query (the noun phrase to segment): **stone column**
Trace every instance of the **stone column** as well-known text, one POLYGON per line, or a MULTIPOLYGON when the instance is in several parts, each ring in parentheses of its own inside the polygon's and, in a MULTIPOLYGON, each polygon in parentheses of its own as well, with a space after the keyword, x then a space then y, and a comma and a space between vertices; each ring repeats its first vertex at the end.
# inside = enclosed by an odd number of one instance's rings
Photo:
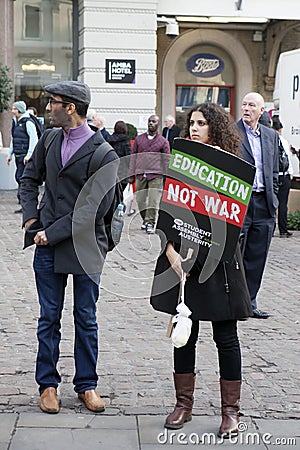
MULTIPOLYGON (((0 40, 1 44, 0 49, 0 62, 10 68, 9 76, 13 79, 14 77, 14 7, 14 0, 1 0, 0 29, 0 40)), ((0 114, 0 131, 2 135, 3 147, 9 146, 10 138, 11 126, 11 122, 12 116, 10 111, 6 111, 0 114)), ((14 96, 12 96, 11 103, 13 103, 14 96)))
POLYGON ((157 41, 157 6, 158 0, 135 0, 130 3, 126 0, 112 1, 105 1, 79 0, 79 78, 90 86, 92 96, 91 109, 97 109, 105 116, 108 130, 112 131, 115 122, 121 119, 136 126, 139 134, 147 129, 147 118, 156 111, 156 88, 157 82, 156 75, 157 61, 156 57, 157 41), (122 83, 118 81, 112 82, 106 82, 106 60, 112 60, 118 63, 119 60, 135 62, 135 79, 131 82, 122 83))

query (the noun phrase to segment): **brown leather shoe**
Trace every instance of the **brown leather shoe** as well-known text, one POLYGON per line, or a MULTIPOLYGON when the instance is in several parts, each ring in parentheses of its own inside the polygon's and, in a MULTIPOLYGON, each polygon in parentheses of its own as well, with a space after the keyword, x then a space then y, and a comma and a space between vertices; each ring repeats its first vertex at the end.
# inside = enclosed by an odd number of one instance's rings
POLYGON ((96 390, 88 390, 83 393, 78 393, 78 398, 84 402, 86 407, 91 411, 96 412, 103 412, 105 409, 105 404, 103 400, 101 398, 99 394, 96 390))
POLYGON ((40 402, 40 408, 43 412, 51 414, 55 414, 59 412, 60 408, 59 403, 57 397, 56 388, 52 387, 50 387, 45 389, 41 395, 40 402))

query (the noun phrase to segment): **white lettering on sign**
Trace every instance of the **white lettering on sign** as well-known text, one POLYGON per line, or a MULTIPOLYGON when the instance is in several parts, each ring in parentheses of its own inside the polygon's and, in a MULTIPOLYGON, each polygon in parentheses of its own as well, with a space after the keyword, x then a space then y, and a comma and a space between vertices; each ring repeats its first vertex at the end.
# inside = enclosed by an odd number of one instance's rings
POLYGON ((208 214, 211 210, 214 215, 219 215, 220 217, 225 216, 225 217, 231 219, 229 220, 234 220, 238 223, 240 223, 240 221, 238 215, 240 212, 240 208, 238 204, 234 203, 231 204, 231 209, 229 214, 228 209, 228 203, 226 200, 222 201, 219 198, 209 197, 206 195, 204 196, 205 204, 205 208, 208 214))
MULTIPOLYGON (((242 183, 244 181, 231 178, 230 176, 208 167, 204 163, 202 166, 200 162, 177 153, 175 153, 173 160, 171 164, 171 168, 179 169, 185 175, 189 176, 189 173, 194 178, 198 177, 200 181, 204 181, 209 184, 214 188, 238 197, 245 201, 249 194, 250 186, 242 183)), ((292 134, 295 134, 296 129, 292 128, 292 134)))
POLYGON ((189 204, 190 208, 195 206, 195 198, 198 193, 195 191, 191 189, 185 188, 180 189, 179 185, 174 186, 171 182, 168 187, 167 199, 176 202, 180 202, 184 204, 189 204))
POLYGON ((112 65, 112 73, 115 74, 132 74, 131 65, 130 63, 122 62, 113 62, 112 65))
POLYGON ((216 70, 219 66, 220 65, 220 61, 218 59, 214 59, 198 58, 195 63, 195 67, 192 70, 192 72, 197 73, 205 73, 207 72, 216 70))
POLYGON ((174 223, 172 228, 179 232, 177 235, 185 239, 205 247, 211 247, 212 245, 211 236, 212 238, 212 233, 209 231, 201 229, 194 225, 184 222, 180 219, 174 219, 174 223))

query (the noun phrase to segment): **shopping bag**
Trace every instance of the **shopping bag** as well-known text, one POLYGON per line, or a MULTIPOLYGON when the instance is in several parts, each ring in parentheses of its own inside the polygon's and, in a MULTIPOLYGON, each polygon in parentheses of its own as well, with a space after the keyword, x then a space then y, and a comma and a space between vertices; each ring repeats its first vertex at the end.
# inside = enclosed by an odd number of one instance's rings
POLYGON ((133 191, 133 187, 131 183, 128 183, 124 191, 123 192, 123 202, 125 206, 125 210, 127 215, 129 216, 133 214, 134 214, 135 210, 133 209, 134 195, 133 191))
POLYGON ((181 281, 181 302, 177 305, 176 309, 178 313, 173 318, 171 323, 176 324, 172 331, 171 338, 173 344, 177 349, 185 345, 186 345, 191 333, 192 321, 189 317, 192 313, 190 309, 186 305, 184 301, 184 294, 186 278, 185 272, 181 281))

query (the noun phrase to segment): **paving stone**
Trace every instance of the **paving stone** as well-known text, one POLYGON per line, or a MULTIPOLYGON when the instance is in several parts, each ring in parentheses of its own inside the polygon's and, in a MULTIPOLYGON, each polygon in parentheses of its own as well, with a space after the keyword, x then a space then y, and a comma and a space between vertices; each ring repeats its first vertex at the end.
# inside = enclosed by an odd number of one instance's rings
MULTIPOLYGON (((275 420, 277 421, 259 419, 255 419, 255 424, 258 426, 261 433, 270 433, 274 436, 283 436, 281 437, 295 436, 300 437, 300 421, 291 419, 287 420, 275 420)), ((300 445, 300 439, 299 442, 300 445)))
POLYGON ((43 428, 47 427, 52 428, 86 428, 93 421, 94 415, 71 414, 69 413, 64 414, 62 413, 51 415, 39 412, 40 413, 21 413, 18 423, 18 428, 43 428))
POLYGON ((125 450, 137 448, 137 435, 136 431, 130 430, 123 431, 115 430, 86 430, 46 429, 40 428, 31 430, 30 434, 22 429, 17 430, 11 445, 10 450, 53 450, 54 447, 57 450, 64 450, 69 449, 76 450, 80 450, 88 448, 95 449, 125 450))
POLYGON ((8 448, 11 437, 13 434, 14 429, 18 418, 18 415, 14 413, 10 414, 0 414, 0 448, 2 447, 6 449, 8 448))

